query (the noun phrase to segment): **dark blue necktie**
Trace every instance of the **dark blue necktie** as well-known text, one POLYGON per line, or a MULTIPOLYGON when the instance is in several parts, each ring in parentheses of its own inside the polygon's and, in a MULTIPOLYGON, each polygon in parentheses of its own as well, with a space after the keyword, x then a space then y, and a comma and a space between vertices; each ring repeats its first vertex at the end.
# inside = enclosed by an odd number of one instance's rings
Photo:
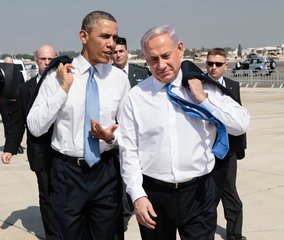
POLYGON ((89 76, 86 89, 85 112, 84 135, 84 158, 87 163, 91 167, 100 160, 100 156, 99 139, 94 138, 91 132, 91 118, 93 118, 97 121, 99 121, 99 112, 100 108, 99 101, 99 95, 97 83, 93 76, 94 76, 95 69, 92 65, 89 70, 89 76))
POLYGON ((190 102, 180 97, 171 91, 171 90, 173 86, 172 84, 166 84, 168 96, 171 101, 171 102, 180 107, 181 107, 186 114, 200 119, 203 120, 209 121, 210 123, 214 124, 217 129, 217 136, 214 144, 212 150, 213 154, 219 158, 219 159, 223 159, 226 155, 228 153, 229 149, 228 135, 227 130, 223 123, 216 118, 206 109, 196 104, 190 102))

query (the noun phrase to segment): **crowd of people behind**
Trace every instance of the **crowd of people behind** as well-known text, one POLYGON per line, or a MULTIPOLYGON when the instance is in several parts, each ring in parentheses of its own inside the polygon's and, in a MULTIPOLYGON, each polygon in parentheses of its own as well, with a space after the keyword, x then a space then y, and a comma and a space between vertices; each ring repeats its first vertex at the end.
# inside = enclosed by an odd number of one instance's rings
POLYGON ((242 203, 238 195, 236 186, 237 160, 244 158, 246 145, 245 133, 251 120, 248 111, 241 105, 240 88, 238 83, 222 76, 228 66, 227 54, 223 48, 215 48, 208 51, 206 64, 207 74, 203 73, 198 67, 189 61, 183 62, 184 45, 174 28, 168 25, 157 26, 148 30, 141 38, 141 47, 148 67, 129 63, 126 37, 118 37, 118 25, 116 19, 109 13, 102 11, 93 11, 84 17, 79 34, 82 45, 81 53, 73 59, 63 56, 57 57, 52 45, 43 45, 37 49, 35 58, 39 70, 38 75, 23 83, 19 84, 13 106, 9 111, 9 130, 5 131, 5 146, 1 157, 4 164, 9 164, 22 140, 25 129, 27 133, 27 154, 31 170, 35 172, 38 184, 40 210, 47 240, 123 240, 131 216, 136 215, 142 240, 176 240, 177 230, 181 239, 203 240, 214 239, 217 225, 217 206, 221 200, 227 222, 226 237, 230 240, 246 240, 242 233, 242 203))

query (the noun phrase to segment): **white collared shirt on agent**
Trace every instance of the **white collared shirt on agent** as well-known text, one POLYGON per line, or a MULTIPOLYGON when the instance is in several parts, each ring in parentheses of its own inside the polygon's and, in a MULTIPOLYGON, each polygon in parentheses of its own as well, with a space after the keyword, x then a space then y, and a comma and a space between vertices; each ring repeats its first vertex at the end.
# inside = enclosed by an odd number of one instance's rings
MULTIPOLYGON (((55 71, 50 72, 46 77, 40 88, 38 95, 31 109, 27 118, 27 122, 29 129, 34 136, 39 136, 47 132, 50 126, 54 123, 54 127, 51 144, 54 150, 70 156, 83 157, 83 136, 85 109, 85 100, 86 86, 89 75, 88 69, 90 68, 90 64, 81 54, 73 60, 72 64, 74 68, 73 72, 74 76, 74 80, 68 94, 61 88, 55 71)), ((115 123, 115 121, 119 116, 122 102, 130 88, 129 81, 126 75, 118 69, 108 64, 96 64, 95 78, 97 82, 99 90, 100 106, 100 122, 103 127, 107 127, 115 123)), ((100 150, 103 152, 112 149, 114 146, 103 141, 100 141, 100 150)), ((117 135, 119 130, 114 131, 117 135)))
POLYGON ((37 74, 36 79, 36 81, 37 85, 39 81, 41 77, 41 75, 39 74, 37 74))
POLYGON ((123 69, 124 73, 127 74, 128 77, 129 71, 129 66, 128 61, 127 63, 123 69))
MULTIPOLYGON (((223 76, 221 76, 220 79, 217 80, 222 86, 226 87, 225 81, 223 76)), ((216 81, 214 78, 213 78, 209 75, 212 79, 216 81)))
MULTIPOLYGON (((216 135, 216 129, 212 124, 186 115, 180 108, 172 104, 168 98, 164 84, 157 80, 151 76, 130 90, 124 104, 120 120, 120 133, 119 142, 121 153, 121 172, 124 180, 127 186, 127 191, 130 195, 133 201, 140 197, 147 195, 142 186, 142 174, 167 182, 178 183, 187 181, 196 177, 210 173, 214 165, 215 158, 211 151, 216 135)), ((207 108, 213 115, 218 117, 227 127, 230 134, 239 135, 246 131, 250 121, 250 117, 246 109, 228 97, 224 95, 214 85, 204 84, 204 89, 208 94, 208 98, 201 105, 207 108)), ((177 79, 171 83, 174 85, 173 91, 180 96, 192 102, 191 96, 188 90, 181 86, 182 74, 180 70, 177 79)))

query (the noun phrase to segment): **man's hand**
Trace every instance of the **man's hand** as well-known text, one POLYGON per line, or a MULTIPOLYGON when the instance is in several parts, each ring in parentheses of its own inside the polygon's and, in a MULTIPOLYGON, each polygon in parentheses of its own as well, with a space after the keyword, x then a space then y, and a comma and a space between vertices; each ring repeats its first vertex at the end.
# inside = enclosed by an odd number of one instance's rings
POLYGON ((95 138, 104 140, 104 141, 108 142, 112 141, 115 137, 114 135, 114 131, 117 129, 118 125, 119 124, 114 124, 106 128, 103 128, 100 123, 96 121, 92 118, 91 121, 91 129, 92 133, 95 138))
POLYGON ((64 65, 61 63, 60 63, 57 68, 56 72, 61 82, 61 86, 67 94, 73 82, 74 78, 72 73, 72 69, 74 69, 74 67, 72 65, 68 63, 64 65))
POLYGON ((1 158, 3 163, 5 164, 9 164, 12 157, 12 154, 8 152, 3 152, 1 158))
POLYGON ((137 221, 141 224, 150 229, 155 229, 156 223, 157 222, 153 221, 151 217, 157 217, 157 216, 150 202, 147 197, 141 197, 134 202, 134 209, 137 221))
POLYGON ((204 92, 203 88, 202 83, 199 79, 195 78, 188 80, 188 83, 190 91, 194 101, 199 104, 200 103, 204 101, 208 97, 207 93, 204 92))

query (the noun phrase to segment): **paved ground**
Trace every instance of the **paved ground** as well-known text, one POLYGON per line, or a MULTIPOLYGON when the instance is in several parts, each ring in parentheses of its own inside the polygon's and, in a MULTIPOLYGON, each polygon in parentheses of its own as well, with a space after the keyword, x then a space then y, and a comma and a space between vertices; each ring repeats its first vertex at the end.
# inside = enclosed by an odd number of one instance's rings
MULTIPOLYGON (((247 107, 251 114, 252 120, 248 133, 248 146, 247 155, 245 159, 238 162, 238 188, 244 207, 244 221, 243 234, 250 240, 284 240, 284 226, 284 154, 284 89, 266 89, 262 88, 254 89, 253 88, 247 89, 242 88, 242 93, 243 105, 247 107)), ((29 169, 26 154, 15 156, 11 164, 7 165, 0 164, 0 240, 26 240, 43 239, 44 235, 39 212, 37 187, 35 175, 29 169)), ((133 217, 130 223, 129 229, 126 233, 126 240, 141 240, 135 218, 133 217)), ((225 222, 223 218, 222 208, 218 207, 218 227, 216 235, 217 240, 224 239, 225 228, 225 222)), ((0 124, 0 151, 4 150, 3 149, 4 138, 2 124, 0 124)))

